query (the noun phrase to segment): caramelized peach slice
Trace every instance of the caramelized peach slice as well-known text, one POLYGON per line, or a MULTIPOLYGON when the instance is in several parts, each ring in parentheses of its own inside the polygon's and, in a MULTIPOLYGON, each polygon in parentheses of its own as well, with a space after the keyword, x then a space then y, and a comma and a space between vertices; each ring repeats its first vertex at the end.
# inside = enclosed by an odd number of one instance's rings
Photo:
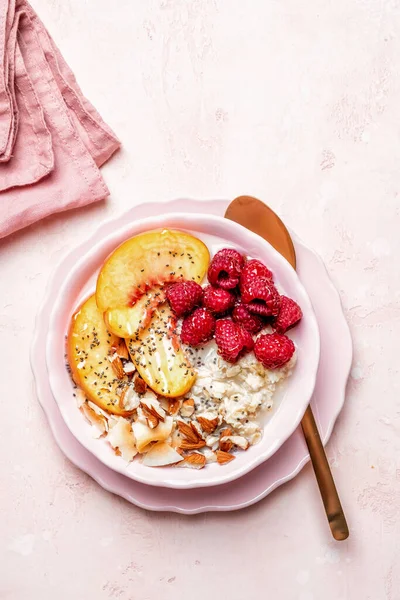
POLYGON ((181 280, 193 280, 200 283, 206 273, 209 262, 209 252, 204 243, 195 237, 185 232, 165 229, 142 233, 126 241, 115 250, 105 262, 98 276, 96 291, 96 299, 99 310, 103 313, 110 309, 127 307, 131 307, 150 289, 158 285, 181 280))
POLYGON ((102 315, 97 307, 95 296, 91 297, 83 303, 77 312, 73 315, 67 341, 67 356, 74 380, 84 393, 87 398, 91 400, 99 407, 113 414, 122 415, 130 414, 121 406, 120 397, 122 392, 128 381, 128 377, 123 373, 119 379, 109 360, 111 346, 118 346, 119 338, 107 331, 102 315))
POLYGON ((136 337, 127 340, 128 349, 132 360, 141 376, 154 392, 160 395, 168 397, 176 397, 184 395, 193 385, 195 378, 195 373, 182 348, 176 330, 176 319, 168 304, 164 303, 157 308, 148 327, 140 332, 136 337))

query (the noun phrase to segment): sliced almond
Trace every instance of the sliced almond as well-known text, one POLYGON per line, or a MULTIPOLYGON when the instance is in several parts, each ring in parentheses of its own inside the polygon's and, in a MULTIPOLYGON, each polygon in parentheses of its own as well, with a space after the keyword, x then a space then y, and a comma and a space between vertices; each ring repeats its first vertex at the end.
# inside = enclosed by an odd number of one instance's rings
POLYGON ((202 439, 203 437, 203 433, 202 429, 200 425, 197 421, 191 421, 191 423, 190 424, 195 434, 197 434, 198 438, 202 439))
POLYGON ((183 401, 180 411, 180 414, 184 417, 188 417, 192 416, 195 410, 195 404, 193 399, 188 399, 183 401))
POLYGON ((209 419, 204 417, 198 416, 197 420, 200 425, 202 429, 205 433, 210 434, 215 430, 218 425, 218 418, 209 419))
POLYGON ((206 444, 204 440, 199 440, 196 442, 189 442, 191 441, 182 440, 180 444, 180 448, 185 451, 199 449, 205 446, 206 444))
POLYGON ((221 437, 228 436, 232 436, 233 434, 233 430, 229 427, 227 427, 222 430, 221 429, 220 435, 221 437))
POLYGON ((196 452, 194 452, 187 455, 186 456, 184 460, 184 465, 192 468, 199 469, 203 468, 205 466, 206 462, 206 458, 203 454, 196 452))
POLYGON ((195 443, 199 441, 199 437, 195 431, 196 430, 193 430, 191 426, 186 424, 184 421, 178 420, 177 423, 178 428, 181 434, 186 438, 188 442, 195 443))
POLYGON ((140 400, 135 393, 134 389, 128 384, 122 391, 119 398, 119 404, 120 408, 128 411, 132 410, 132 411, 138 408, 140 404, 140 400))
POLYGON ((120 341, 114 343, 111 348, 111 350, 115 353, 122 359, 128 360, 129 359, 129 355, 127 347, 125 341, 122 339, 118 340, 120 341))
POLYGON ((119 356, 115 353, 114 353, 110 360, 112 368, 118 379, 123 379, 125 375, 124 369, 123 368, 123 364, 119 356))
POLYGON ((234 445, 241 448, 243 450, 247 450, 249 446, 249 443, 247 439, 242 436, 225 436, 220 439, 220 446, 228 442, 230 442, 234 445))
POLYGON ((142 408, 143 414, 147 420, 148 425, 150 429, 154 429, 158 426, 159 422, 159 421, 158 417, 153 414, 146 406, 142 404, 142 408))
POLYGON ((166 416, 165 411, 158 400, 152 392, 149 392, 141 397, 141 406, 146 407, 148 411, 152 413, 159 421, 164 421, 166 416))
POLYGON ((222 465, 227 463, 236 458, 235 457, 234 455, 228 452, 217 450, 216 452, 217 462, 222 465))
POLYGON ((176 415, 181 407, 181 400, 180 400, 176 398, 168 398, 167 401, 168 403, 167 408, 167 412, 171 415, 176 415))
POLYGON ((147 386, 146 382, 142 379, 138 372, 136 372, 133 377, 133 381, 134 387, 136 392, 141 395, 145 394, 147 390, 147 386))
POLYGON ((228 452, 232 449, 233 445, 233 443, 229 440, 231 439, 225 439, 223 438, 228 438, 233 435, 233 432, 231 428, 227 427, 221 431, 220 436, 219 448, 221 451, 228 452))
POLYGON ((228 452, 232 449, 233 445, 228 436, 224 436, 224 437, 220 439, 219 444, 219 448, 221 451, 228 452))

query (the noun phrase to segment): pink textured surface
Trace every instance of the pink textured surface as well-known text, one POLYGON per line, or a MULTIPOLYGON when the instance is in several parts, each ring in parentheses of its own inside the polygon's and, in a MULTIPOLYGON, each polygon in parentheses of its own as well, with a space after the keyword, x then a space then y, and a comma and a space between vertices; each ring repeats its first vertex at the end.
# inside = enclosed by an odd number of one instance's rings
POLYGON ((112 195, 108 203, 54 217, 0 242, 0 313, 3 423, 0 447, 2 456, 0 500, 3 518, 0 538, 1 566, 0 597, 14 600, 81 599, 168 600, 189 596, 194 600, 204 599, 211 582, 216 597, 253 600, 264 595, 285 600, 399 599, 400 481, 398 342, 400 331, 398 312, 400 278, 395 260, 399 252, 398 228, 399 146, 397 136, 400 95, 400 13, 396 2, 365 1, 255 2, 250 4, 226 0, 138 2, 119 1, 117 11, 105 0, 83 2, 34 0, 33 5, 48 26, 86 93, 122 140, 124 149, 103 171, 112 195), (343 544, 331 543, 309 465, 298 477, 250 509, 230 514, 207 514, 192 518, 144 512, 105 492, 62 457, 34 395, 28 354, 36 313, 51 270, 68 248, 84 239, 97 222, 140 201, 180 196, 233 197, 241 193, 254 193, 269 202, 308 244, 318 249, 342 295, 356 350, 347 402, 328 445, 328 453, 351 527, 351 538, 343 544))

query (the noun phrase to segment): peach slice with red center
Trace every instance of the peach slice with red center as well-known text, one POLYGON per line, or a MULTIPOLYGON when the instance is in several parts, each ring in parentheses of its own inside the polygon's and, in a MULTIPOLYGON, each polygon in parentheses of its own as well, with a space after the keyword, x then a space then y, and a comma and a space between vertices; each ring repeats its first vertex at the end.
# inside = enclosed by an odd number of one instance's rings
POLYGON ((162 288, 165 284, 183 280, 192 280, 200 283, 206 273, 209 262, 209 251, 202 241, 186 232, 165 229, 142 233, 129 239, 117 248, 104 263, 97 280, 96 293, 97 305, 111 331, 118 336, 128 338, 135 337, 140 330, 147 327, 156 308, 164 299, 162 288))
POLYGON ((132 307, 128 306, 115 308, 107 310, 104 314, 104 320, 109 331, 118 336, 128 338, 137 336, 141 330, 147 327, 155 310, 166 298, 165 291, 161 286, 157 286, 151 289, 140 298, 136 302, 132 307))
POLYGON ((121 393, 128 383, 128 377, 123 373, 118 378, 109 359, 112 347, 118 345, 119 338, 108 332, 101 314, 97 307, 95 296, 91 297, 83 303, 72 318, 67 340, 67 354, 74 381, 83 391, 87 399, 91 400, 98 406, 104 410, 117 415, 126 415, 130 413, 121 405, 121 393))

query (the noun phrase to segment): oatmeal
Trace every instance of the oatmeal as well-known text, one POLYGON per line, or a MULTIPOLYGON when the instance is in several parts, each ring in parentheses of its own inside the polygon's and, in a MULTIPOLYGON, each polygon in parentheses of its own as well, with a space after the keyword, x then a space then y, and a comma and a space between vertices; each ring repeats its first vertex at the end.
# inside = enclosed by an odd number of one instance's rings
POLYGON ((262 425, 261 421, 264 414, 272 409, 273 403, 273 397, 278 384, 290 375, 296 360, 296 353, 291 360, 280 369, 269 370, 256 360, 254 353, 250 353, 241 358, 235 365, 226 361, 219 356, 215 342, 211 342, 205 347, 191 352, 195 354, 195 363, 197 367, 197 378, 190 394, 190 398, 194 400, 197 418, 204 416, 210 419, 218 417, 222 424, 230 426, 235 434, 245 437, 251 445, 257 443, 261 438, 262 425))
POLYGON ((227 464, 240 452, 260 441, 268 412, 272 410, 276 390, 292 372, 296 361, 295 345, 286 332, 302 319, 302 311, 294 300, 281 294, 274 282, 274 274, 259 260, 250 259, 233 248, 222 248, 210 259, 209 250, 201 240, 183 231, 159 230, 140 234, 126 241, 107 258, 98 276, 95 294, 85 301, 72 318, 67 343, 68 365, 78 389, 75 395, 79 409, 90 424, 92 435, 105 441, 114 452, 128 463, 140 456, 143 465, 151 467, 173 465, 200 469, 209 463, 227 464))

